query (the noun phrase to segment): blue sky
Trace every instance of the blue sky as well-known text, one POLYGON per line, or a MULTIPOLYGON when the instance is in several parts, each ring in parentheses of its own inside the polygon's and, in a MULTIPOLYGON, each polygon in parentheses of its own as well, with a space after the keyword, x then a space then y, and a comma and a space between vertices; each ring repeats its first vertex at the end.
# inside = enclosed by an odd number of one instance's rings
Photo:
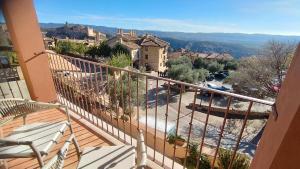
POLYGON ((37 13, 40 22, 64 23, 64 22, 85 24, 106 26, 122 28, 150 30, 175 31, 186 32, 225 32, 277 34, 286 35, 300 35, 300 0, 34 0, 37 13))

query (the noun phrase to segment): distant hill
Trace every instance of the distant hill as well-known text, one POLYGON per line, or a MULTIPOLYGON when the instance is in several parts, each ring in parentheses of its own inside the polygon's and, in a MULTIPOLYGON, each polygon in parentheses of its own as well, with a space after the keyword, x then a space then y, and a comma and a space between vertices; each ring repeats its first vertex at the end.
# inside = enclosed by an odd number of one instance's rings
MULTIPOLYGON (((170 32, 147 30, 135 30, 139 36, 147 33, 155 35, 171 43, 171 47, 175 49, 181 48, 185 48, 196 51, 201 52, 227 52, 235 57, 239 57, 248 56, 256 53, 259 48, 269 40, 275 40, 296 43, 300 42, 300 36, 287 36, 277 35, 255 34, 229 33, 196 33, 174 32, 170 32)), ((105 33, 109 37, 115 34, 118 28, 101 26, 89 25, 83 25, 86 26, 92 27, 96 30, 105 33)), ((56 23, 40 23, 42 29, 56 28, 64 26, 64 24, 56 23)), ((128 31, 126 28, 124 31, 128 31)))
POLYGON ((164 40, 170 43, 171 48, 174 50, 182 48, 188 49, 188 50, 196 52, 211 52, 224 53, 228 53, 237 58, 254 55, 257 53, 258 49, 253 47, 247 47, 243 45, 237 44, 220 42, 206 41, 193 41, 181 40, 170 38, 161 38, 164 40))
POLYGON ((53 28, 41 28, 44 29, 42 30, 47 32, 46 35, 46 36, 51 37, 64 38, 68 37, 72 39, 82 39, 87 38, 86 27, 81 25, 73 25, 68 26, 64 25, 64 26, 53 28))

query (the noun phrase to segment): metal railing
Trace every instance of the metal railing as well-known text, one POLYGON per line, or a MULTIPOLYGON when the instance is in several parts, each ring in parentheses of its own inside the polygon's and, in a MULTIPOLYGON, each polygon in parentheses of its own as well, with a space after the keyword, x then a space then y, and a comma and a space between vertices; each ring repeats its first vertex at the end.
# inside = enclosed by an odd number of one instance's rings
POLYGON ((245 154, 251 159, 255 152, 256 146, 259 140, 266 122, 266 116, 270 111, 273 102, 227 92, 216 90, 187 83, 155 76, 128 68, 117 68, 104 64, 57 54, 48 53, 50 67, 59 100, 67 105, 81 116, 110 134, 127 144, 132 144, 132 138, 136 136, 137 128, 145 131, 145 141, 149 158, 165 168, 174 168, 174 163, 180 163, 183 168, 192 166, 197 169, 201 165, 200 159, 204 154, 209 157, 212 169, 216 165, 219 149, 225 149, 231 151, 231 157, 228 169, 231 168, 237 154, 245 154), (192 153, 191 148, 192 143, 197 145, 197 155, 193 164, 189 159, 192 153))

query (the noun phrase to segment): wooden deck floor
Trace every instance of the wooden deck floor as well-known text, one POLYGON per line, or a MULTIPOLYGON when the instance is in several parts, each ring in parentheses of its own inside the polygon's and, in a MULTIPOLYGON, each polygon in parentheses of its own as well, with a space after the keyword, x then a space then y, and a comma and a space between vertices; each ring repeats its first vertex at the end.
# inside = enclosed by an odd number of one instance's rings
MULTIPOLYGON (((103 146, 111 144, 102 137, 97 135, 87 128, 76 121, 72 120, 72 126, 74 130, 78 143, 79 141, 80 148, 95 146, 103 146)), ((60 121, 67 118, 64 113, 56 109, 30 114, 27 118, 27 123, 41 122, 46 121, 60 121)), ((19 169, 36 168, 40 168, 36 159, 26 158, 22 159, 11 159, 7 160, 7 164, 9 169, 19 169)), ((73 169, 77 167, 78 161, 77 154, 73 144, 72 144, 68 153, 67 158, 64 165, 64 168, 73 169)), ((2 130, 4 136, 6 136, 15 128, 23 124, 22 117, 4 126, 2 130)), ((59 143, 53 147, 51 152, 45 159, 46 162, 55 154, 57 153, 59 149, 63 144, 70 134, 68 129, 63 138, 61 138, 59 143)))

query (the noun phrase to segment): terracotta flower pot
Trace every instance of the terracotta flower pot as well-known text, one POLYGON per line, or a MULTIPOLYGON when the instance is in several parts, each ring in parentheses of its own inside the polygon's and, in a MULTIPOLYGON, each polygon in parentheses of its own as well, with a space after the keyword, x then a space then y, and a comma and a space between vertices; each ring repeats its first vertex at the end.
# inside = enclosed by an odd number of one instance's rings
POLYGON ((185 142, 185 140, 181 139, 176 139, 175 142, 175 144, 179 146, 183 146, 185 142))

